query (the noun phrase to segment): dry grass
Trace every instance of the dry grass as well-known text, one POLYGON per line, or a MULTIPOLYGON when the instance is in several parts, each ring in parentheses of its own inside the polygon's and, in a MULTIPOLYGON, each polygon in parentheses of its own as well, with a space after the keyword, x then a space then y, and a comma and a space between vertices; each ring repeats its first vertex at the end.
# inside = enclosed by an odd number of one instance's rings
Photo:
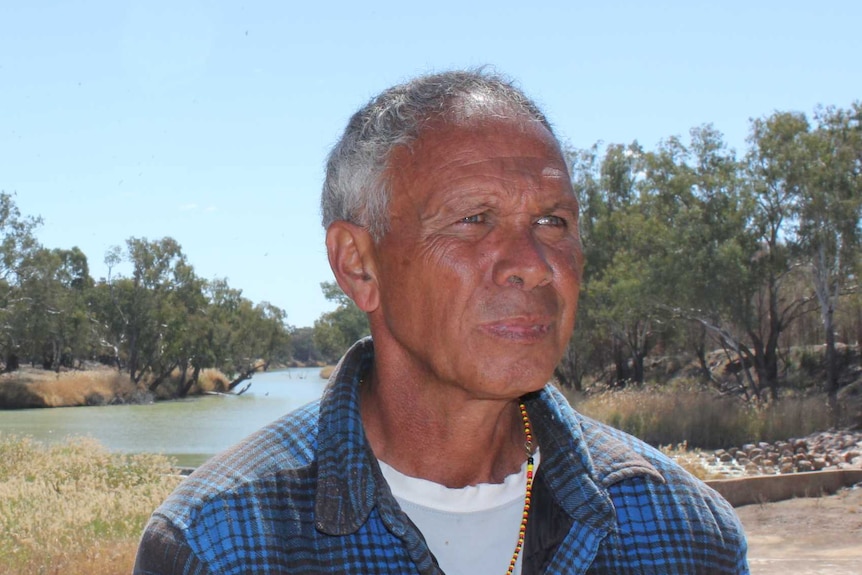
POLYGON ((13 408, 50 407, 62 407, 88 405, 99 405, 118 401, 122 402, 135 401, 142 393, 140 387, 130 380, 128 375, 109 368, 101 367, 94 369, 79 371, 66 371, 58 373, 42 369, 25 368, 0 376, 0 405, 13 408))
MULTIPOLYGON (((57 373, 41 369, 25 368, 0 376, 0 406, 7 408, 63 407, 117 403, 138 403, 154 399, 147 389, 151 380, 145 376, 139 384, 134 383, 127 374, 108 367, 101 366, 95 368, 57 373)), ((199 375, 198 383, 188 392, 193 395, 211 391, 226 392, 230 382, 223 373, 215 369, 203 369, 199 375)), ((181 373, 177 368, 159 387, 156 394, 158 399, 169 399, 175 397, 179 385, 181 373)))
MULTIPOLYGON (((208 392, 227 392, 230 381, 222 372, 216 369, 209 368, 201 370, 197 382, 189 391, 190 396, 208 392)), ((180 369, 174 369, 168 378, 161 385, 156 392, 159 399, 168 399, 176 396, 176 392, 179 387, 182 373, 180 369)), ((188 369, 187 377, 191 377, 192 371, 188 369)))
POLYGON ((328 366, 322 367, 319 374, 320 378, 328 380, 334 371, 335 370, 335 366, 328 366))
POLYGON ((826 402, 819 398, 790 398, 758 408, 743 403, 735 398, 719 397, 704 391, 663 388, 646 388, 642 390, 629 390, 608 392, 586 397, 568 397, 581 413, 632 434, 655 446, 685 444, 693 448, 712 449, 729 447, 755 441, 771 441, 805 436, 815 431, 827 429, 831 426, 831 416, 826 402))
POLYGON ((62 373, 51 379, 37 381, 29 385, 32 392, 42 398, 46 407, 76 406, 109 402, 116 397, 125 397, 132 396, 138 388, 127 375, 113 370, 62 373))
POLYGON ((149 515, 181 480, 173 474, 171 462, 163 456, 112 454, 92 439, 71 439, 61 444, 46 446, 26 438, 0 435, 0 534, 0 573, 38 575, 60 573, 68 575, 98 575, 130 572, 138 540, 149 515))

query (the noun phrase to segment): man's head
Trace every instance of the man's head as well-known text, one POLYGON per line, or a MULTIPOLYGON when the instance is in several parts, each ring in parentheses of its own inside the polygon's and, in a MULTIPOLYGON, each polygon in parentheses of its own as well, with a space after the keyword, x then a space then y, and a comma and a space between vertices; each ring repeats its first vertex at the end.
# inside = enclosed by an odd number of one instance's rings
POLYGON ((498 78, 462 72, 426 77, 389 90, 357 113, 330 157, 323 202, 329 257, 338 282, 359 307, 368 313, 377 354, 406 377, 442 382, 475 398, 512 398, 541 387, 562 355, 573 327, 582 262, 578 226, 578 204, 571 187, 566 163, 546 118, 522 93, 498 78))
POLYGON ((385 175, 393 149, 401 146, 408 146, 417 139, 424 128, 432 123, 449 122, 457 124, 469 119, 485 117, 520 118, 542 124, 549 132, 553 131, 547 119, 535 104, 509 82, 498 76, 477 72, 453 71, 420 77, 382 92, 352 116, 341 138, 329 155, 321 202, 324 229, 335 220, 345 220, 362 226, 369 230, 375 240, 379 240, 388 228, 387 206, 391 192, 389 178, 385 175))

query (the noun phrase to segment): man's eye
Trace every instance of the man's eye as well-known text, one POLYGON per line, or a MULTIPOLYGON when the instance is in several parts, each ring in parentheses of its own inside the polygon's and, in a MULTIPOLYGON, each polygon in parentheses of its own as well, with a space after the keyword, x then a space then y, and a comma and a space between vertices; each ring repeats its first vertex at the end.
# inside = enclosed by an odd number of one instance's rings
POLYGON ((474 224, 485 223, 486 219, 484 214, 476 214, 461 219, 459 223, 474 224))
POLYGON ((567 222, 565 219, 558 216, 549 215, 539 218, 536 222, 537 225, 550 226, 563 227, 567 227, 567 222))

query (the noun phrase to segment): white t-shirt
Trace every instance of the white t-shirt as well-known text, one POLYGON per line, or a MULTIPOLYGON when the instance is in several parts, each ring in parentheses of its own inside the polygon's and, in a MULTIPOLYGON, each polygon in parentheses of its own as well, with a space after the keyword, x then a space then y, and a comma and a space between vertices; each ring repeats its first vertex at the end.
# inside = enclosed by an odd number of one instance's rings
MULTIPOLYGON (((381 461, 380 468, 394 496, 403 510, 423 534, 430 550, 437 558, 440 568, 448 575, 505 575, 516 546, 523 510, 526 487, 526 461, 519 472, 509 475, 502 484, 483 484, 454 489, 426 480, 407 476, 381 461)), ((534 475, 539 463, 539 451, 534 454, 534 475)), ((515 574, 520 574, 521 557, 519 556, 515 574)))

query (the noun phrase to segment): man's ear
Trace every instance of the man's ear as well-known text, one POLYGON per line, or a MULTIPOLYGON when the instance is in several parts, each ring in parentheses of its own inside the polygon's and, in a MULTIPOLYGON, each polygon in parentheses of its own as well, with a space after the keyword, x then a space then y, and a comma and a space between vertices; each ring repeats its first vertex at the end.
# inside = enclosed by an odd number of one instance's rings
POLYGON ((366 229, 347 221, 337 220, 330 224, 326 232, 326 244, 329 261, 337 282, 346 295, 351 298, 362 311, 369 313, 375 310, 379 304, 379 294, 374 241, 366 229))

